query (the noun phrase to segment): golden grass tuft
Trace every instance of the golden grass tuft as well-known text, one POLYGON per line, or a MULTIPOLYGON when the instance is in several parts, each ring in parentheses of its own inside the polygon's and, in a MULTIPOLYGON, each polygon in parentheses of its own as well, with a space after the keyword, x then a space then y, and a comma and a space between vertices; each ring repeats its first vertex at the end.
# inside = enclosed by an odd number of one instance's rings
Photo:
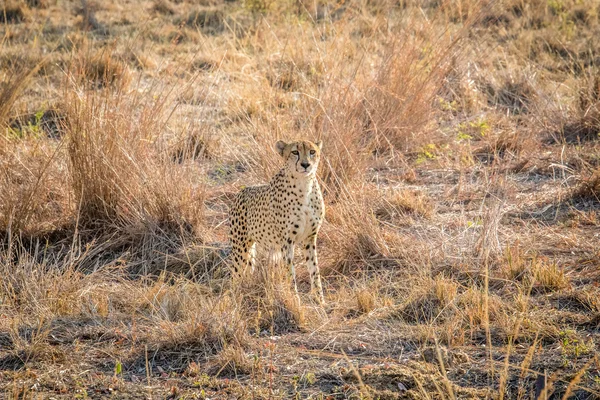
POLYGON ((600 202, 600 169, 597 169, 588 177, 580 182, 573 190, 572 194, 572 198, 576 200, 588 200, 594 202, 600 202))
POLYGON ((529 290, 531 288, 536 291, 545 293, 565 290, 571 286, 570 281, 564 270, 562 269, 553 262, 551 262, 545 258, 537 256, 524 256, 520 247, 512 247, 505 251, 506 262, 500 265, 503 277, 511 281, 521 282, 525 290, 529 290))
MULTIPOLYGON (((125 98, 122 92, 105 91, 99 94, 89 91, 83 99, 75 96, 67 98, 67 129, 69 141, 69 162, 74 194, 78 200, 80 216, 85 221, 101 220, 142 221, 152 218, 156 221, 173 222, 182 221, 185 217, 173 208, 174 203, 166 198, 172 196, 177 185, 173 174, 186 172, 178 170, 171 171, 167 168, 150 168, 153 163, 161 161, 158 157, 147 157, 152 152, 156 153, 158 149, 153 143, 164 123, 164 99, 157 97, 154 102, 147 104, 140 104, 138 99, 125 98), (154 175, 147 175, 150 170, 154 171, 154 175), (128 171, 127 175, 121 172, 128 171)), ((179 192, 186 197, 194 194, 179 192)), ((182 198, 186 202, 189 207, 189 200, 182 198)))
POLYGON ((100 34, 107 34, 108 32, 107 27, 99 21, 96 16, 96 12, 101 9, 101 4, 95 1, 81 0, 80 7, 76 9, 76 11, 79 17, 78 21, 78 25, 81 30, 88 31, 93 31, 100 34))
POLYGON ((104 88, 110 86, 121 88, 125 88, 129 84, 131 77, 130 72, 126 64, 121 60, 113 55, 111 51, 107 49, 91 56, 92 57, 81 56, 77 68, 77 73, 83 83, 95 88, 104 88))
POLYGON ((69 205, 68 194, 64 192, 66 181, 64 171, 65 164, 57 159, 62 152, 51 145, 39 145, 36 138, 23 139, 21 142, 0 138, 0 155, 2 159, 0 166, 5 172, 0 180, 3 189, 0 193, 0 230, 9 234, 19 235, 20 233, 35 234, 53 229, 58 226, 66 224, 68 220, 69 205), (28 168, 23 168, 24 161, 28 164, 28 168))
POLYGON ((393 220, 400 216, 414 216, 429 219, 435 214, 435 203, 424 192, 406 189, 395 191, 382 199, 383 204, 375 210, 375 214, 379 219, 388 220, 393 220))
POLYGON ((128 48, 120 54, 118 58, 139 70, 153 70, 157 68, 157 63, 152 53, 148 51, 138 50, 128 48))
MULTIPOLYGON (((57 160, 61 149, 38 141, 36 135, 28 135, 26 130, 14 124, 11 114, 15 111, 15 102, 30 83, 40 64, 34 67, 15 71, 0 85, 0 128, 3 132, 0 136, 0 165, 4 173, 1 179, 2 185, 0 192, 0 229, 4 232, 18 234, 22 231, 34 232, 46 228, 62 218, 56 218, 65 207, 65 198, 61 192, 64 182, 61 176, 61 162, 57 160), (23 169, 24 162, 29 166, 23 169)), ((41 129, 42 115, 32 129, 41 129)))
POLYGON ((586 110, 586 114, 563 125, 559 132, 555 134, 553 139, 558 142, 562 142, 563 141, 570 144, 576 144, 600 140, 600 111, 597 110, 598 104, 594 108, 586 110))
MULTIPOLYGON (((329 208, 327 217, 331 224, 329 229, 325 228, 329 247, 336 250, 329 253, 330 262, 325 272, 329 270, 352 274, 367 265, 373 268, 390 266, 396 263, 392 256, 392 251, 387 245, 386 234, 378 225, 374 217, 368 214, 362 214, 360 218, 353 212, 353 208, 346 204, 329 208)), ((355 205, 363 204, 359 202, 355 205)))
POLYGON ((496 85, 490 84, 485 88, 488 96, 488 104, 498 106, 513 114, 520 114, 529 112, 535 95, 535 91, 530 82, 525 78, 516 79, 512 77, 507 77, 496 85))
POLYGON ((408 300, 395 315, 397 315, 407 322, 412 323, 431 323, 437 320, 443 321, 449 317, 454 311, 456 306, 454 303, 457 297, 458 291, 458 286, 456 282, 443 276, 439 276, 432 280, 427 280, 415 286, 417 288, 408 300))
POLYGON ((213 366, 211 368, 216 377, 236 377, 239 375, 249 375, 252 371, 253 366, 245 352, 240 346, 232 345, 226 347, 221 351, 218 354, 212 361, 213 366))
POLYGON ((170 370, 183 371, 188 366, 190 362, 198 357, 211 357, 218 354, 232 344, 245 343, 242 321, 232 321, 228 312, 227 318, 219 321, 205 318, 198 314, 192 319, 182 323, 176 324, 164 322, 159 325, 161 332, 156 332, 156 338, 151 340, 151 350, 167 365, 170 370), (232 322, 236 327, 225 325, 232 322))
POLYGON ((28 68, 24 66, 20 66, 16 71, 9 71, 8 76, 3 76, 2 84, 0 86, 0 126, 5 127, 9 120, 9 116, 16 101, 23 91, 31 81, 32 78, 39 68, 40 64, 28 68))
POLYGON ((292 60, 277 60, 270 63, 268 68, 267 79, 270 85, 274 88, 294 92, 302 90, 306 83, 316 79, 323 72, 318 64, 308 64, 304 61, 291 59, 292 60))
POLYGON ((193 161, 198 159, 214 157, 217 153, 217 146, 214 140, 205 133, 197 132, 189 132, 186 136, 173 145, 170 151, 171 157, 174 162, 182 163, 187 160, 191 160, 193 161))
POLYGON ((564 270, 555 263, 548 263, 540 260, 540 261, 532 265, 534 283, 533 281, 534 289, 543 292, 550 292, 563 290, 570 287, 570 281, 564 270))
POLYGON ((377 306, 377 299, 375 293, 372 292, 372 290, 365 288, 355 291, 355 293, 357 306, 357 310, 362 314, 367 314, 374 310, 377 306))
POLYGON ((241 303, 245 305, 246 309, 251 310, 253 316, 249 318, 256 334, 267 331, 271 334, 281 334, 303 330, 308 320, 304 305, 295 294, 291 284, 291 279, 283 266, 275 265, 273 271, 262 269, 243 281, 233 282, 233 288, 241 303))
POLYGON ((136 188, 135 171, 141 172, 135 160, 131 158, 130 152, 142 153, 147 143, 144 139, 152 137, 151 125, 155 117, 147 114, 149 125, 140 131, 148 136, 138 137, 129 115, 124 115, 115 108, 110 109, 111 101, 119 102, 118 96, 106 92, 105 97, 96 98, 90 94, 84 99, 73 97, 70 101, 68 109, 68 126, 70 170, 72 175, 74 190, 79 200, 81 213, 85 220, 112 219, 127 211, 126 201, 131 205, 137 200, 133 192, 136 188), (114 130, 113 117, 129 126, 130 130, 114 130), (112 130, 112 134, 106 134, 106 130, 112 130), (131 171, 126 176, 122 171, 131 171))

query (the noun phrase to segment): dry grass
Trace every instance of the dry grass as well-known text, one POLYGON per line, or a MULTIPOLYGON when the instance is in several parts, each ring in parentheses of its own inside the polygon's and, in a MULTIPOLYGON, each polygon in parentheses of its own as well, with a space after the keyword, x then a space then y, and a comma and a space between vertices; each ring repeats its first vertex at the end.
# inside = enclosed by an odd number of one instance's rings
POLYGON ((574 199, 583 200, 588 200, 594 202, 598 202, 600 199, 600 169, 595 171, 587 178, 582 180, 578 186, 574 190, 572 195, 574 199))
POLYGON ((8 2, 3 2, 0 15, 0 22, 7 24, 14 24, 24 22, 28 18, 29 14, 29 10, 24 2, 18 1, 6 1, 8 2))
POLYGON ((394 192, 383 200, 383 205, 379 209, 375 211, 378 218, 386 220, 391 220, 398 216, 403 216, 412 215, 429 219, 435 214, 435 203, 423 193, 418 191, 404 190, 394 192))
POLYGON ((84 85, 93 87, 102 88, 108 86, 114 85, 120 88, 126 88, 130 80, 130 75, 126 64, 118 58, 113 55, 109 48, 103 50, 91 56, 81 55, 76 73, 84 85))
POLYGON ((152 1, 98 2, 7 1, 1 5, 0 108, 0 331, 0 390, 10 398, 81 397, 224 398, 532 398, 537 392, 560 397, 594 398, 600 396, 595 346, 598 342, 600 259, 598 252, 600 143, 598 139, 600 10, 593 0, 417 2, 369 1, 152 1), (272 146, 278 139, 323 139, 324 158, 319 173, 328 213, 317 243, 327 305, 319 306, 309 294, 309 275, 298 258, 299 297, 294 294, 287 272, 259 252, 256 273, 233 286, 228 267, 227 211, 240 187, 265 182, 280 166, 272 146))

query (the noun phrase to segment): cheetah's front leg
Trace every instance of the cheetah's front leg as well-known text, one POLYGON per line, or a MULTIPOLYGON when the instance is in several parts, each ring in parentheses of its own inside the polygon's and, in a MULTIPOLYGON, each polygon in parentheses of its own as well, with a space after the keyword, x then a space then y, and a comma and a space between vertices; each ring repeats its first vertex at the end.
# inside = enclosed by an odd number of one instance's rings
POLYGON ((298 290, 296 281, 296 277, 295 268, 293 263, 294 253, 294 242, 289 237, 282 249, 282 254, 285 261, 287 267, 292 278, 295 292, 298 298, 298 290))
POLYGON ((310 275, 311 291, 313 294, 315 290, 315 280, 316 282, 316 288, 319 301, 324 304, 324 299, 322 287, 320 274, 318 264, 316 246, 316 235, 313 235, 305 240, 303 244, 304 246, 304 252, 308 270, 310 275))

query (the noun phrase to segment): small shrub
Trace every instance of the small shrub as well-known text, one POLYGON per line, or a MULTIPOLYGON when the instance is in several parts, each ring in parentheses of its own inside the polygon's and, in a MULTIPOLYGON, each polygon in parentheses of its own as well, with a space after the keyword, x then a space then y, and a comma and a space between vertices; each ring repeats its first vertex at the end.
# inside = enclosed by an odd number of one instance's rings
POLYGON ((66 115, 58 109, 53 109, 43 110, 43 109, 36 112, 20 116, 10 121, 10 129, 16 132, 29 132, 35 135, 45 134, 47 137, 55 139, 59 138, 64 134, 64 130, 66 115))
POLYGON ((200 58, 195 58, 191 64, 191 70, 195 72, 198 71, 203 71, 210 72, 214 70, 218 65, 218 63, 214 60, 209 58, 203 57, 198 57, 200 58))
POLYGON ((583 355, 590 353, 595 347, 592 339, 585 340, 581 338, 579 334, 575 331, 571 329, 567 329, 560 332, 560 341, 562 353, 563 356, 567 362, 573 358, 577 358, 583 355))
POLYGON ((266 14, 269 10, 273 4, 273 0, 244 0, 244 7, 253 13, 260 14, 266 14))

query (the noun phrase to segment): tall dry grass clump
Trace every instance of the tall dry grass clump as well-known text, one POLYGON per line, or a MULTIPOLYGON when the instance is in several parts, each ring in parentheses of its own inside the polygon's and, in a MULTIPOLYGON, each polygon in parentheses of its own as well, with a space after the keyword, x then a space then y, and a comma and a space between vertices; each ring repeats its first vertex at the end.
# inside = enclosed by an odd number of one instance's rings
POLYGON ((30 82, 31 79, 38 70, 40 66, 39 64, 31 67, 20 66, 18 69, 10 69, 5 72, 2 77, 2 83, 0 86, 0 122, 4 127, 8 122, 9 117, 15 102, 30 82))
MULTIPOLYGON (((79 227, 86 240, 97 240, 107 257, 117 259, 126 253, 131 272, 154 273, 165 267, 164 262, 160 269, 156 264, 165 260, 165 255, 178 252, 184 241, 194 241, 204 225, 202 203, 205 191, 205 182, 197 178, 201 168, 199 164, 176 165, 164 141, 169 128, 169 119, 176 107, 172 90, 152 82, 143 90, 139 86, 129 90, 127 85, 98 86, 94 80, 88 82, 80 76, 86 72, 76 66, 69 75, 63 91, 63 105, 65 116, 65 156, 69 180, 69 192, 73 200, 71 219, 75 228, 79 227)), ((87 267, 96 268, 91 262, 87 267)))
POLYGON ((367 162, 373 155, 403 153, 417 150, 424 142, 423 138, 432 132, 434 120, 434 100, 443 88, 443 79, 449 71, 448 55, 457 50, 457 42, 444 38, 432 26, 422 27, 422 40, 406 40, 406 32, 420 28, 408 22, 406 26, 396 27, 393 32, 383 39, 385 44, 380 48, 375 50, 377 55, 362 55, 366 58, 351 68, 333 64, 329 77, 325 78, 326 85, 322 91, 314 127, 329 150, 322 177, 337 192, 343 187, 349 187, 361 177, 366 168, 367 162), (369 68, 360 63, 370 62, 369 68), (404 38, 398 40, 396 34, 404 38))
POLYGON ((4 71, 0 85, 0 171, 0 232, 10 235, 26 231, 32 231, 53 225, 56 219, 60 219, 60 211, 64 204, 65 197, 62 191, 61 166, 59 160, 60 144, 50 143, 42 140, 39 124, 31 126, 29 130, 13 124, 13 117, 17 110, 18 100, 31 83, 33 77, 40 67, 41 62, 32 67, 18 66, 4 71))
POLYGON ((218 297, 203 295, 198 286, 186 280, 178 280, 174 286, 166 282, 163 274, 155 283, 140 292, 142 298, 140 306, 153 321, 154 329, 151 330, 148 340, 150 349, 169 361, 168 368, 172 370, 183 370, 191 360, 209 358, 232 346, 240 350, 248 346, 248 323, 235 299, 228 293, 218 297))
MULTIPOLYGON (((364 177, 369 161, 383 153, 393 156, 417 151, 431 137, 435 127, 435 99, 444 89, 444 79, 451 69, 453 59, 461 50, 460 41, 466 34, 475 17, 468 19, 463 29, 448 30, 435 18, 425 21, 407 14, 384 29, 381 19, 366 17, 380 6, 352 4, 340 14, 341 18, 335 25, 338 40, 318 42, 301 27, 311 24, 303 22, 273 39, 272 26, 266 23, 257 27, 257 34, 265 40, 264 44, 254 44, 274 52, 267 66, 268 73, 264 77, 269 85, 251 94, 260 96, 256 111, 248 116, 248 125, 257 144, 260 164, 273 167, 263 159, 272 159, 272 151, 263 152, 282 136, 301 137, 323 140, 325 150, 320 175, 326 192, 336 199, 340 192, 349 190, 364 177), (311 43, 315 49, 307 52, 303 43, 311 43), (356 37, 360 37, 358 46, 355 42, 356 37), (357 25, 364 27, 357 32, 357 25)), ((326 25, 320 27, 326 37, 326 25)))
POLYGON ((105 91, 100 93, 89 91, 79 93, 74 89, 67 97, 67 129, 69 141, 69 160, 74 192, 78 199, 81 216, 86 220, 110 220, 140 209, 138 196, 143 172, 141 168, 142 156, 146 157, 153 139, 156 135, 159 123, 156 119, 159 113, 152 113, 152 109, 142 109, 139 113, 136 102, 124 97, 122 92, 105 91))
MULTIPOLYGON (((442 82, 450 67, 449 58, 447 52, 451 53, 455 44, 450 42, 442 43, 443 37, 437 38, 433 35, 424 40, 390 40, 372 81, 368 83, 363 93, 363 130, 369 135, 380 150, 390 150, 390 146, 402 152, 409 151, 422 142, 421 137, 432 131, 434 99, 442 87, 442 82)), ((425 27, 423 32, 436 32, 432 27, 425 27)))
POLYGON ((351 196, 343 196, 327 207, 326 222, 322 229, 323 244, 328 250, 320 258, 323 264, 324 275, 340 273, 352 276, 369 271, 395 270, 402 274, 415 272, 419 274, 426 272, 428 265, 436 253, 436 249, 430 244, 437 239, 424 240, 417 234, 406 235, 398 232, 397 228, 393 225, 387 224, 378 219, 377 210, 379 203, 373 193, 373 187, 365 186, 355 189, 351 196))
POLYGON ((168 119, 167 92, 158 94, 148 103, 145 95, 132 94, 120 89, 95 91, 76 87, 65 94, 66 99, 69 169, 71 175, 74 195, 77 200, 79 217, 86 222, 100 221, 134 225, 145 222, 181 222, 195 214, 193 210, 194 194, 184 192, 179 180, 187 173, 184 169, 170 168, 168 154, 163 154, 157 140, 164 131, 168 119), (174 201, 178 194, 183 196, 174 201))
POLYGON ((3 171, 0 175, 0 236, 17 236, 23 233, 27 235, 36 235, 41 232, 53 230, 67 223, 70 211, 68 185, 63 157, 64 151, 60 143, 48 143, 38 138, 32 137, 13 139, 5 137, 0 137, 0 167, 3 171))

